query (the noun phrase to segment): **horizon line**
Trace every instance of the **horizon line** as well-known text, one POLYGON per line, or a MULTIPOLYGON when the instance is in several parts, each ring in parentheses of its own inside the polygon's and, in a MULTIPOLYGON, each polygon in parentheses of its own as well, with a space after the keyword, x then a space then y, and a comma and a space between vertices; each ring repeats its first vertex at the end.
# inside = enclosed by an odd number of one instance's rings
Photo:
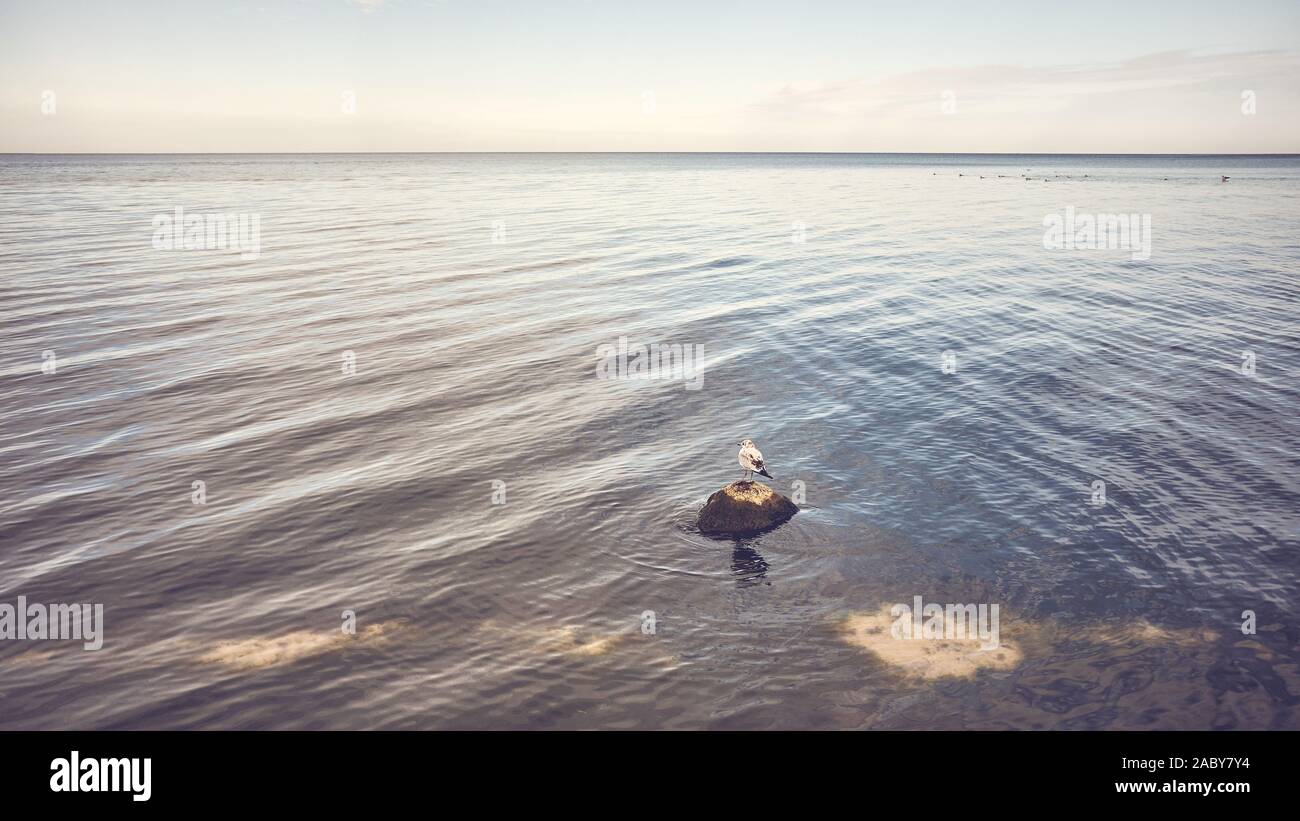
POLYGON ((0 156, 179 156, 195 155, 214 156, 303 155, 402 155, 415 154, 438 155, 515 155, 519 154, 560 155, 606 154, 611 155, 752 155, 841 156, 892 155, 917 156, 1070 156, 1093 157, 1300 157, 1300 152, 1257 152, 1247 153, 1197 152, 1030 152, 930 151, 730 151, 632 150, 501 150, 494 151, 416 150, 408 151, 377 150, 373 151, 124 151, 54 152, 0 151, 0 156))

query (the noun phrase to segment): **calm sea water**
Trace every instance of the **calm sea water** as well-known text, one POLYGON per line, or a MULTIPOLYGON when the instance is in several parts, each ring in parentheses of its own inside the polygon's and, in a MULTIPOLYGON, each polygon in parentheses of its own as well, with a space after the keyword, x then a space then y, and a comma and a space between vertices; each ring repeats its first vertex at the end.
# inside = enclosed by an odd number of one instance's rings
POLYGON ((273 155, 0 157, 0 602, 103 603, 104 649, 69 641, 0 641, 0 727, 27 728, 1297 728, 1300 693, 1300 158, 850 155, 273 155), (854 642, 846 622, 919 595, 927 602, 997 604, 1014 663, 945 674, 854 642), (693 514, 710 492, 740 475, 735 443, 748 436, 765 452, 779 491, 802 498, 803 511, 784 527, 748 541, 713 541, 692 530, 693 514), (703 382, 597 379, 597 350, 620 339, 704 346, 703 382), (154 249, 154 215, 236 213, 259 216, 260 253, 154 249), (1074 213, 1150 215, 1152 252, 1044 248, 1044 217, 1074 213))

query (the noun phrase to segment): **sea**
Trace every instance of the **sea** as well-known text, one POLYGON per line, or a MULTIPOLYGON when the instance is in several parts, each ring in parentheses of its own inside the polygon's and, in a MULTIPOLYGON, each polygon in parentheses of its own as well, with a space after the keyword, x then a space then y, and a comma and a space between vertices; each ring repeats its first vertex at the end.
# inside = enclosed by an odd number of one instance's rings
POLYGON ((909 154, 537 154, 0 155, 0 729, 1300 729, 1300 157, 909 154), (763 451, 772 487, 802 508, 790 522, 760 534, 710 539, 694 527, 707 497, 743 475, 736 453, 747 438, 763 451), (899 631, 929 607, 997 609, 995 641, 899 631))

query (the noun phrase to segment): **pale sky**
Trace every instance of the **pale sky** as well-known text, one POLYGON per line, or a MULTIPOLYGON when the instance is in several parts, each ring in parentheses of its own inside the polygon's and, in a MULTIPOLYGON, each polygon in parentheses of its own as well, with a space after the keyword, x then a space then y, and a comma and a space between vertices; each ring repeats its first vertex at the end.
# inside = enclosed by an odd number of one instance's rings
POLYGON ((1300 3, 1295 0, 1089 0, 1085 2, 893 2, 649 0, 120 0, 0 0, 0 152, 515 151, 915 151, 1138 153, 1300 153, 1300 3))

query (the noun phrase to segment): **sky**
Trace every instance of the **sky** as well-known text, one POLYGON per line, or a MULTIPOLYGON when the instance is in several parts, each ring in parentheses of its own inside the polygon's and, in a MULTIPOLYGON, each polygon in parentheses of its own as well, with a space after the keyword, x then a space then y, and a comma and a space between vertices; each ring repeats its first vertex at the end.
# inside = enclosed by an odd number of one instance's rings
POLYGON ((0 0, 0 152, 589 151, 727 151, 1149 153, 1300 153, 1300 4, 1299 0, 1018 2, 768 0, 262 0, 255 2, 208 0, 0 0))

